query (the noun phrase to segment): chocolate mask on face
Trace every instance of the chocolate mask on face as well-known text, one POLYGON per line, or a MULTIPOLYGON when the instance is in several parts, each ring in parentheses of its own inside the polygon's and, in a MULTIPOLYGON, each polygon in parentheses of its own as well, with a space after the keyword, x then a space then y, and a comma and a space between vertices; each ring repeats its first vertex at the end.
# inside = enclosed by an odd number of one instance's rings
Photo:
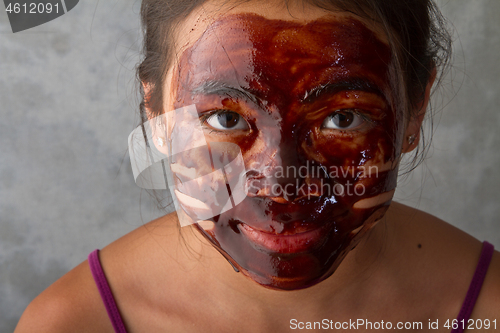
MULTIPOLYGON (((389 71, 392 51, 367 26, 352 18, 324 18, 304 24, 278 20, 270 20, 254 14, 227 15, 212 24, 198 40, 182 54, 173 81, 176 108, 194 104, 198 113, 197 126, 201 126, 212 154, 202 154, 196 149, 171 160, 177 196, 185 213, 195 220, 202 219, 212 221, 198 228, 233 265, 259 284, 276 289, 300 289, 316 284, 331 275, 347 253, 359 242, 359 238, 383 216, 391 200, 396 184, 398 157, 401 147, 403 116, 393 108, 389 71), (214 216, 201 216, 202 205, 196 203, 217 203, 217 198, 210 198, 222 185, 239 183, 245 188, 245 194, 214 216), (213 171, 225 160, 238 160, 240 170, 244 164, 244 172, 231 172, 231 167, 217 177, 192 180, 213 171), (188 182, 192 189, 185 191, 188 182)), ((169 138, 173 151, 183 151, 194 124, 187 121, 178 123, 169 138)))

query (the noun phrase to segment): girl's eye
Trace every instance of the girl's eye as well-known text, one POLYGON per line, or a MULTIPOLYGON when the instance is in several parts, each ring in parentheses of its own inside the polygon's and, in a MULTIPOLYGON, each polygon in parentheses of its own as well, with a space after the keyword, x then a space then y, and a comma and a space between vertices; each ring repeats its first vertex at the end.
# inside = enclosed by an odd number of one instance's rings
POLYGON ((237 129, 242 130, 250 128, 247 123, 238 113, 224 110, 224 111, 215 112, 206 119, 206 123, 213 128, 217 130, 235 130, 237 129))
POLYGON ((354 129, 362 125, 365 121, 362 116, 358 115, 356 112, 348 110, 343 110, 341 111, 337 111, 333 114, 327 117, 323 123, 321 128, 330 129, 347 130, 354 129))

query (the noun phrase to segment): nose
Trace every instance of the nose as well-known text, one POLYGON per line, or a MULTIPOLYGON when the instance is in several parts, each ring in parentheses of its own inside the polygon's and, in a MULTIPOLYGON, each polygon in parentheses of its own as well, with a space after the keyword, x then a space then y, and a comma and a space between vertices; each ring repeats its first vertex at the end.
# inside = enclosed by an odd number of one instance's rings
POLYGON ((296 201, 305 197, 316 197, 322 195, 322 179, 325 174, 321 172, 321 166, 315 164, 314 162, 307 159, 301 149, 300 143, 292 136, 286 136, 281 132, 280 138, 269 139, 258 154, 254 155, 247 171, 248 196, 255 197, 264 197, 272 200, 276 202, 285 204, 296 201))

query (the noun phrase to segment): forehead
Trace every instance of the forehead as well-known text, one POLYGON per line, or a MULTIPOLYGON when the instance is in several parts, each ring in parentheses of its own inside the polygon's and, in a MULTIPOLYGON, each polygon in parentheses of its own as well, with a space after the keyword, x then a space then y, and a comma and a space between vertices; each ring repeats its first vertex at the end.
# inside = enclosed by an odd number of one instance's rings
POLYGON ((206 85, 217 82, 233 86, 240 86, 258 93, 274 88, 282 87, 286 93, 298 98, 319 85, 333 82, 364 81, 379 87, 387 86, 387 71, 390 58, 390 51, 388 46, 377 38, 373 31, 359 21, 351 17, 323 17, 306 23, 264 18, 252 13, 227 15, 211 24, 200 38, 181 55, 180 72, 184 74, 184 87, 194 92, 206 85), (294 82, 293 87, 282 81, 294 82), (189 72, 183 73, 187 68, 189 72))
POLYGON ((177 56, 167 75, 165 96, 174 97, 171 83, 175 73, 189 77, 188 82, 194 86, 201 82, 208 82, 216 76, 241 82, 241 75, 250 80, 250 74, 256 75, 261 71, 261 78, 266 76, 265 70, 273 68, 274 75, 299 75, 303 72, 329 68, 309 82, 327 80, 337 68, 337 74, 346 60, 362 69, 372 68, 368 71, 364 70, 364 75, 370 76, 374 81, 382 79, 381 73, 385 71, 390 57, 390 51, 384 34, 378 25, 350 13, 338 11, 327 11, 310 5, 285 7, 274 2, 268 2, 261 6, 256 6, 254 1, 230 8, 217 7, 211 1, 192 13, 182 22, 177 31, 174 46, 177 56), (238 73, 229 67, 238 65, 238 73), (322 68, 314 68, 314 62, 322 68), (189 73, 182 72, 189 68, 189 73))
POLYGON ((387 38, 385 33, 381 26, 374 20, 362 17, 352 13, 334 9, 328 10, 320 8, 303 1, 287 1, 287 5, 283 0, 271 0, 267 1, 241 1, 235 6, 234 1, 225 1, 224 4, 220 4, 216 1, 207 1, 200 7, 189 14, 179 25, 175 34, 177 54, 181 54, 185 49, 192 45, 208 30, 229 15, 248 14, 254 14, 269 20, 279 20, 303 25, 316 20, 321 19, 336 21, 340 21, 349 18, 357 20, 361 22, 367 27, 374 32, 377 38, 387 43, 387 38))

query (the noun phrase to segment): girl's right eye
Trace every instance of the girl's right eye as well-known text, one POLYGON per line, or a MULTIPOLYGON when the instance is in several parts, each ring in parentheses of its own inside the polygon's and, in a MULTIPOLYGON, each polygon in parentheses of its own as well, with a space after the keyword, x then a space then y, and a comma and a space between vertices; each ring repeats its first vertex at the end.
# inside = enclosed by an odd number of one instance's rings
POLYGON ((245 119, 236 112, 225 110, 221 110, 223 111, 218 111, 211 114, 205 121, 209 126, 217 130, 223 131, 234 130, 244 130, 249 129, 248 123, 244 120, 245 119))

